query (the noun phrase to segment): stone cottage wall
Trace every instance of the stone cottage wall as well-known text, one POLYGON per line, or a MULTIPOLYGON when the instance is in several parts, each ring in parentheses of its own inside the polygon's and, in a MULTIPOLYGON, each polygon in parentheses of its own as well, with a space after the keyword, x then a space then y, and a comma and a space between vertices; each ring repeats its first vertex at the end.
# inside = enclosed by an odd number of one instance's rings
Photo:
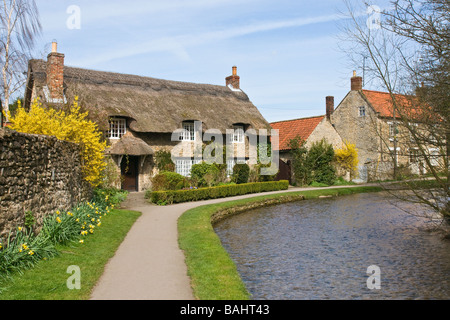
POLYGON ((17 226, 24 226, 25 212, 32 211, 39 228, 45 216, 58 210, 68 210, 79 202, 87 200, 91 197, 91 190, 89 185, 82 177, 80 150, 79 146, 73 143, 62 141, 52 137, 19 133, 9 129, 0 129, 0 237, 4 237, 17 226))

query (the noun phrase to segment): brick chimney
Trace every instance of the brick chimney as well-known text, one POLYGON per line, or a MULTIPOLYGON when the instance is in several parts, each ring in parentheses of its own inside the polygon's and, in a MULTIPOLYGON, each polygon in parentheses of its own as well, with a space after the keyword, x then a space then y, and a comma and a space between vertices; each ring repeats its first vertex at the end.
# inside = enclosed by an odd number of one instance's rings
POLYGON ((362 77, 356 75, 356 71, 353 71, 353 76, 351 79, 351 90, 354 91, 358 91, 362 90, 363 85, 363 81, 362 77))
POLYGON ((234 66, 232 68, 232 75, 226 78, 226 86, 230 85, 231 84, 234 89, 240 89, 240 78, 237 74, 237 68, 238 67, 234 66))
POLYGON ((64 101, 64 85, 63 87, 64 79, 64 54, 58 53, 57 50, 57 43, 54 41, 52 44, 52 52, 48 55, 47 60, 47 88, 48 86, 50 96, 48 97, 53 101, 64 101))
POLYGON ((326 99, 326 116, 327 120, 331 121, 331 116, 334 111, 334 97, 332 96, 327 96, 326 99))

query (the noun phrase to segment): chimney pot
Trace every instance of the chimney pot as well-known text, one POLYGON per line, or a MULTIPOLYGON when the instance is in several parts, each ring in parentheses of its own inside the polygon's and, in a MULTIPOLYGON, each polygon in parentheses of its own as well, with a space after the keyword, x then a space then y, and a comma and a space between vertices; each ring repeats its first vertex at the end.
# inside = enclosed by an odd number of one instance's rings
POLYGON ((234 66, 232 68, 232 75, 226 78, 226 86, 228 86, 231 84, 234 89, 240 89, 240 78, 237 74, 237 68, 238 67, 234 66))
POLYGON ((362 77, 356 75, 356 71, 353 71, 353 76, 351 79, 351 90, 354 91, 358 91, 362 90, 363 86, 363 81, 362 77))
POLYGON ((57 52, 57 43, 58 42, 54 41, 52 43, 52 51, 50 52, 55 53, 57 52))

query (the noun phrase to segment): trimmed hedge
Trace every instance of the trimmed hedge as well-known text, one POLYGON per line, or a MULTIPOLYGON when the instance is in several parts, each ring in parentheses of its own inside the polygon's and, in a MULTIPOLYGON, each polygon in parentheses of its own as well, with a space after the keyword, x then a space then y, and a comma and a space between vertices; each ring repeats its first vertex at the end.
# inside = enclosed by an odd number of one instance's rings
POLYGON ((206 188, 170 191, 172 190, 164 191, 157 191, 151 192, 148 196, 151 202, 157 204, 162 205, 186 202, 212 199, 228 197, 263 192, 283 190, 287 190, 289 186, 289 182, 285 180, 280 181, 274 181, 250 183, 235 185, 226 185, 206 188))

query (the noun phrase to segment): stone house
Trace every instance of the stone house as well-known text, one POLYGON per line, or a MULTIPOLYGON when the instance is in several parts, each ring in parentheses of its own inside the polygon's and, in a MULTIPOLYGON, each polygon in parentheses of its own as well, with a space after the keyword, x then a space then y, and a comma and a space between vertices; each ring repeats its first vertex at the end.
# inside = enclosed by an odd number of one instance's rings
MULTIPOLYGON (((362 77, 357 76, 355 71, 351 81, 351 89, 341 102, 331 114, 331 122, 344 141, 354 143, 358 149, 359 165, 359 177, 361 181, 392 179, 395 159, 399 170, 406 170, 411 173, 418 174, 424 173, 424 167, 417 156, 417 150, 407 129, 401 125, 399 116, 395 114, 390 93, 363 89, 362 77)), ((395 95, 396 100, 406 105, 408 97, 400 95, 395 95)), ((415 122, 416 126, 421 124, 415 122)), ((436 152, 431 149, 430 152, 436 152)))
MULTIPOLYGON (((132 191, 141 191, 151 187, 151 178, 156 172, 155 155, 159 150, 169 151, 181 145, 189 145, 192 152, 179 152, 174 162, 178 173, 188 176, 192 165, 199 161, 195 156, 193 149, 199 142, 201 146, 205 133, 213 131, 222 136, 224 143, 228 138, 236 149, 246 145, 248 141, 247 130, 271 130, 270 125, 240 87, 240 78, 237 74, 237 68, 233 67, 231 76, 225 78, 225 85, 200 84, 158 79, 154 78, 69 67, 64 65, 64 54, 58 53, 56 43, 53 43, 52 52, 48 55, 47 60, 30 60, 29 64, 24 106, 29 107, 34 99, 39 98, 44 105, 62 108, 71 104, 76 95, 83 110, 89 111, 89 117, 97 122, 109 143, 107 153, 113 160, 122 177, 120 186, 124 189, 132 191)), ((237 161, 248 161, 248 150, 238 160, 236 151, 227 162, 228 172, 237 161)))
POLYGON ((279 146, 280 166, 281 175, 284 167, 284 171, 289 171, 292 158, 289 145, 290 140, 298 136, 305 142, 305 146, 308 148, 315 142, 320 141, 325 138, 333 147, 334 149, 343 147, 343 140, 331 123, 331 116, 334 106, 334 98, 330 96, 326 98, 326 115, 288 120, 271 123, 272 128, 279 130, 279 146))

